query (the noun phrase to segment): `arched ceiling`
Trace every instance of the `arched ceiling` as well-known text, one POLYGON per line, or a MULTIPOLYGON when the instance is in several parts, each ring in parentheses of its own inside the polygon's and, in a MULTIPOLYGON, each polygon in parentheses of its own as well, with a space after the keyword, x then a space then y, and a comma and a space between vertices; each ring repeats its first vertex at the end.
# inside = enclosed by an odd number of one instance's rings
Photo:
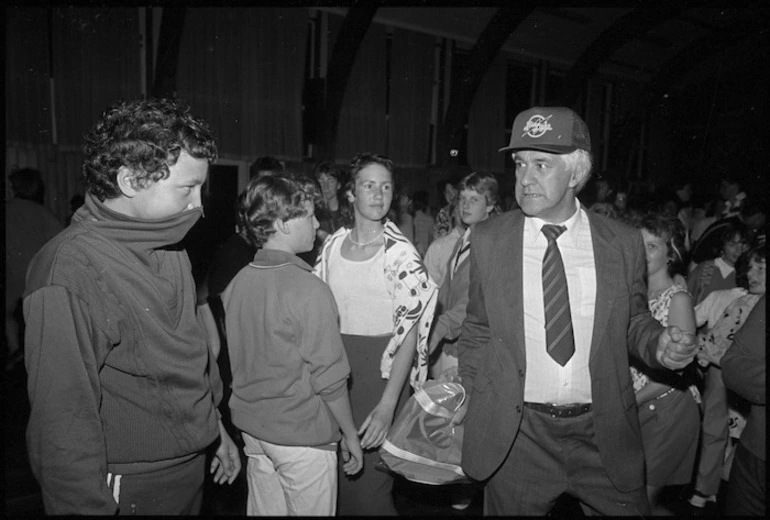
MULTIPOLYGON (((515 29, 502 47, 503 51, 525 61, 546 60, 566 73, 577 63, 589 59, 592 46, 615 30, 616 46, 607 50, 607 57, 597 64, 596 73, 644 83, 656 77, 666 63, 695 41, 715 36, 748 16, 769 19, 770 9, 755 6, 737 8, 715 7, 690 7, 678 8, 675 3, 650 8, 618 7, 536 7, 515 29), (634 32, 626 40, 621 36, 624 31, 634 32)), ((500 7, 380 7, 375 15, 373 22, 454 39, 462 45, 472 46, 500 7)), ((345 15, 346 8, 319 8, 327 11, 345 15)), ((757 54, 758 58, 767 55, 767 48, 757 54)))

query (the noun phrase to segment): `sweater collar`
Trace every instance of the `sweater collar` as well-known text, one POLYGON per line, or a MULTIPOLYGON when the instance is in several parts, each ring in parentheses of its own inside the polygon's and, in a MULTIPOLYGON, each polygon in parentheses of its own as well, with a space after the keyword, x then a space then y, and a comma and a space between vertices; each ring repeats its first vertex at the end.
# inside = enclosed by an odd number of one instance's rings
POLYGON ((180 242, 203 214, 202 208, 191 209, 163 219, 143 219, 122 214, 108 208, 91 193, 87 193, 84 204, 73 216, 72 223, 80 222, 84 225, 92 228, 100 234, 135 251, 149 251, 162 248, 176 244, 180 242))
POLYGON ((312 267, 305 262, 300 258, 294 254, 278 250, 270 249, 260 249, 255 255, 254 259, 250 264, 256 267, 268 268, 275 267, 281 267, 287 265, 294 265, 306 271, 312 271, 312 267))

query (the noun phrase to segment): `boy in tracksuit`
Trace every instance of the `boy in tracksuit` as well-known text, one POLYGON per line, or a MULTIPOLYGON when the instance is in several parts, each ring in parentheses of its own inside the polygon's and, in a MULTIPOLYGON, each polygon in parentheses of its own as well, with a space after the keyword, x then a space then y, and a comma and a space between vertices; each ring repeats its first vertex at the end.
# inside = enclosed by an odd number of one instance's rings
POLYGON ((227 340, 233 377, 230 405, 233 424, 242 431, 248 458, 247 479, 249 488, 247 514, 264 516, 309 515, 333 516, 336 512, 337 490, 337 444, 339 440, 346 474, 356 474, 363 464, 361 447, 353 420, 347 388, 350 369, 339 332, 336 303, 328 286, 312 274, 312 268, 296 255, 312 249, 318 227, 312 196, 296 181, 282 176, 268 176, 250 181, 238 208, 250 242, 258 249, 253 261, 236 275, 222 295, 226 319, 227 340))
POLYGON ((144 515, 199 514, 206 469, 220 482, 233 482, 241 468, 238 450, 224 428, 217 408, 222 394, 220 379, 196 310, 195 287, 187 254, 178 244, 202 214, 201 187, 206 180, 209 165, 218 155, 209 128, 180 105, 168 100, 140 100, 120 103, 108 109, 85 139, 83 175, 87 188, 84 205, 74 214, 71 224, 42 248, 31 262, 27 276, 24 302, 26 366, 31 409, 26 439, 31 468, 40 485, 46 514, 89 515, 137 514, 144 515), (207 448, 220 438, 218 449, 209 467, 205 469, 207 448))

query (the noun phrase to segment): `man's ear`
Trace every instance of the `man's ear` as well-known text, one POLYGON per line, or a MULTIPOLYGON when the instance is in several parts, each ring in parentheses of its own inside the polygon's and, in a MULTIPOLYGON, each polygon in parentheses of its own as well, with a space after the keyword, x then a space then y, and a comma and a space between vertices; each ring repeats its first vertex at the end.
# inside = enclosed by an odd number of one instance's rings
POLYGON ((352 190, 347 190, 345 193, 346 199, 347 197, 348 202, 352 203, 355 201, 355 197, 353 194, 352 190))
POLYGON ((116 178, 117 184, 122 194, 129 198, 133 198, 138 192, 141 189, 136 181, 135 174, 128 168, 124 166, 121 166, 118 171, 116 178))
POLYGON ((581 184, 589 172, 582 168, 574 168, 570 175, 571 175, 569 186, 572 188, 574 188, 581 185, 581 184))

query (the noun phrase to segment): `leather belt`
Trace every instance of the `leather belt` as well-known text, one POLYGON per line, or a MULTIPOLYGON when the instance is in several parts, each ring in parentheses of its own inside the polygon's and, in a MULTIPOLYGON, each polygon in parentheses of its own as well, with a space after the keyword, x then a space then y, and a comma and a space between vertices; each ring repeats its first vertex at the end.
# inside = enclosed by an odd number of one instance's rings
POLYGON ((557 405, 537 403, 528 402, 524 402, 524 406, 536 411, 547 414, 554 418, 567 418, 580 416, 592 410, 592 403, 582 403, 566 405, 557 405))

